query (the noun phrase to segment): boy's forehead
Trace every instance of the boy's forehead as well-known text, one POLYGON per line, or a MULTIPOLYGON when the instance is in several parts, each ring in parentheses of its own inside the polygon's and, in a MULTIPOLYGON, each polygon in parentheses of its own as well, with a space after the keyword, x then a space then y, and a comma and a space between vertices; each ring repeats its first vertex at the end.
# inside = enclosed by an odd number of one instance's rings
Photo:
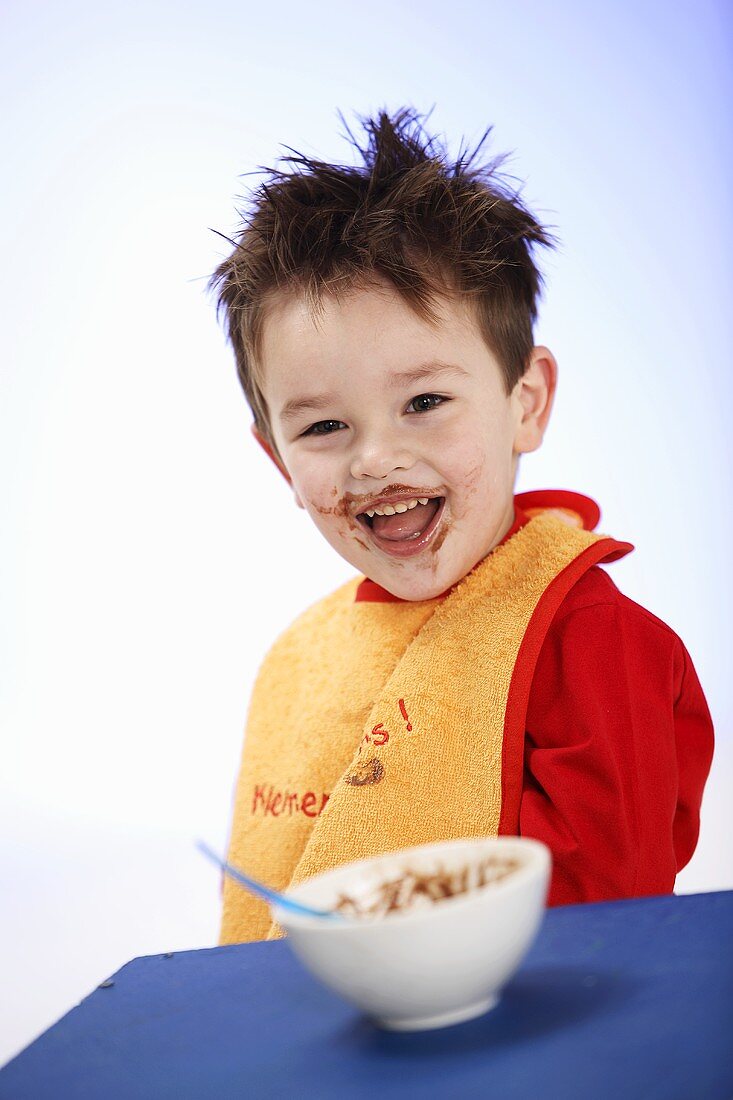
POLYGON ((474 343, 481 338, 477 318, 468 300, 459 296, 433 297, 430 304, 433 318, 423 318, 387 281, 352 287, 345 292, 324 294, 317 302, 309 301, 301 291, 280 292, 270 300, 263 319, 260 355, 263 379, 271 367, 285 364, 292 359, 304 366, 312 354, 321 362, 332 353, 341 359, 346 353, 358 360, 360 354, 369 355, 373 349, 378 349, 397 365, 410 356, 422 357, 448 344, 455 346, 456 341, 474 343))

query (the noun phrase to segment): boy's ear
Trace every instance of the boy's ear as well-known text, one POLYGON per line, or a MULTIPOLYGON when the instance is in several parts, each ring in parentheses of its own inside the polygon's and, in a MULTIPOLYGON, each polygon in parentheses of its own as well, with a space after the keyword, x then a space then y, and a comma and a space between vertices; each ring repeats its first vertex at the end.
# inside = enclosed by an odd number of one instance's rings
MULTIPOLYGON (((275 465, 292 489, 292 481, 286 469, 278 457, 270 444, 262 435, 254 422, 251 426, 251 431, 255 439, 275 465)), ((304 507, 297 493, 294 490, 295 500, 297 505, 302 508, 304 507)))
POLYGON ((532 351, 528 368, 516 385, 512 395, 517 404, 517 412, 518 420, 514 444, 515 453, 525 453, 533 451, 540 447, 551 414, 557 383, 557 363, 551 351, 545 346, 535 346, 532 351))

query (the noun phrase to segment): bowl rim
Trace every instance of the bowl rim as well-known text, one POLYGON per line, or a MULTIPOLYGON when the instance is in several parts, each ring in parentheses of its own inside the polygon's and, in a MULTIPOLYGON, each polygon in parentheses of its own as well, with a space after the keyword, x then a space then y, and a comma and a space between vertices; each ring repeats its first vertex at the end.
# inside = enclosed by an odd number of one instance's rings
POLYGON ((505 895, 521 889, 528 879, 547 870, 549 879, 552 868, 552 858, 550 848, 541 841, 529 837, 504 835, 498 836, 464 837, 451 838, 378 853, 368 857, 343 863, 305 879, 283 895, 298 901, 304 901, 297 895, 300 888, 347 868, 357 868, 387 857, 401 858, 430 849, 449 849, 470 842, 491 842, 522 847, 527 853, 526 862, 505 878, 442 900, 437 904, 390 914, 388 922, 383 918, 369 918, 340 915, 341 919, 332 921, 316 916, 310 916, 285 909, 276 904, 272 906, 273 917, 286 931, 290 928, 328 930, 330 935, 348 930, 401 926, 405 923, 435 918, 435 914, 450 912, 475 904, 479 897, 490 891, 492 896, 505 895))

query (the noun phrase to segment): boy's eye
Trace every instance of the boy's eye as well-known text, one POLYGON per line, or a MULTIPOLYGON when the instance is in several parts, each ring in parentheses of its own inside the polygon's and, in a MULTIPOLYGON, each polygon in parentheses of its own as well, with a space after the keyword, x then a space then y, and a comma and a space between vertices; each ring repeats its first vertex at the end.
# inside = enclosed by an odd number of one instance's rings
POLYGON ((423 394, 413 399, 409 405, 418 405, 415 411, 420 412, 428 411, 433 408, 437 407, 436 403, 443 403, 446 399, 439 395, 435 394, 423 394))
POLYGON ((326 420, 324 421, 318 422, 309 427, 303 434, 305 436, 312 434, 331 434, 342 422, 335 420, 326 420))

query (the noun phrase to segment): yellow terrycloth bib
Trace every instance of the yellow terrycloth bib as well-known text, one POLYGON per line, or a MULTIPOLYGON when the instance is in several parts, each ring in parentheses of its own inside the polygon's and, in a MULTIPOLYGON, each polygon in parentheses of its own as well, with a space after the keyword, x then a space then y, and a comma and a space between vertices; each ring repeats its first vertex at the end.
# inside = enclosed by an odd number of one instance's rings
MULTIPOLYGON (((228 860, 280 891, 338 864, 399 848, 449 838, 517 832, 522 779, 524 720, 535 663, 552 616, 569 589, 590 566, 626 554, 631 546, 570 526, 551 514, 542 512, 481 561, 445 598, 416 602, 354 602, 358 576, 307 610, 279 637, 264 660, 253 690, 235 799, 228 860)), ((224 944, 283 936, 266 905, 227 878, 219 943, 224 944)))

